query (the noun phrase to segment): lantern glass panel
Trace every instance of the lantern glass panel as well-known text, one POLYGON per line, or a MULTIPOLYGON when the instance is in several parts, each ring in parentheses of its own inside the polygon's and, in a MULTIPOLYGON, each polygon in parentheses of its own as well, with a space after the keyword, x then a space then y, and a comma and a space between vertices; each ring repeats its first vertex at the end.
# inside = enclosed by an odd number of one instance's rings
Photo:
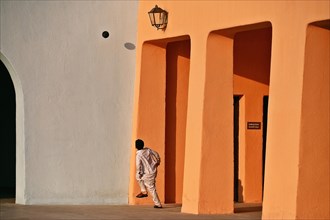
POLYGON ((155 13, 155 24, 157 25, 161 25, 162 23, 162 13, 155 13))
POLYGON ((154 13, 149 12, 148 14, 149 14, 150 21, 153 27, 155 24, 155 18, 154 13))

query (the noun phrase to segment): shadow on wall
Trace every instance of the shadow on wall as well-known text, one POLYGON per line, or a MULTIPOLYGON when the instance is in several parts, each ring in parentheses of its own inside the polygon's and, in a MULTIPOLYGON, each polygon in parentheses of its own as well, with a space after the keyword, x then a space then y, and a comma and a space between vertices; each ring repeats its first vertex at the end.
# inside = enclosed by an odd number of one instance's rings
POLYGON ((165 203, 182 203, 183 176, 184 159, 185 147, 186 119, 189 75, 190 53, 190 40, 171 42, 167 44, 166 51, 166 76, 165 117, 165 203))
POLYGON ((15 198, 16 168, 16 106, 15 93, 14 86, 9 73, 2 61, 0 61, 0 89, 1 87, 0 98, 1 105, 0 112, 0 198, 15 198))
POLYGON ((128 42, 127 41, 124 45, 125 48, 129 50, 135 50, 136 46, 132 43, 128 42))
POLYGON ((237 202, 243 202, 244 201, 243 192, 243 188, 242 183, 240 179, 238 179, 238 195, 239 201, 237 202))
POLYGON ((272 32, 272 27, 260 29, 257 30, 245 31, 237 33, 234 38, 234 51, 236 52, 234 58, 234 74, 268 85, 269 85, 270 76, 269 72, 270 72, 272 32))

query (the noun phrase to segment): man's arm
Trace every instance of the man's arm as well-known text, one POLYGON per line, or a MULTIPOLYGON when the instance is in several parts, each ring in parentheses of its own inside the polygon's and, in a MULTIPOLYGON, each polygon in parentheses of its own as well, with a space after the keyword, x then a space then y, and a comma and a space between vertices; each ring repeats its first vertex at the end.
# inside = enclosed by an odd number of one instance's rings
POLYGON ((157 166, 159 166, 161 161, 159 154, 155 151, 153 149, 153 153, 157 160, 157 166))
POLYGON ((142 162, 141 159, 139 155, 137 155, 136 158, 136 179, 139 180, 140 180, 143 174, 142 162))

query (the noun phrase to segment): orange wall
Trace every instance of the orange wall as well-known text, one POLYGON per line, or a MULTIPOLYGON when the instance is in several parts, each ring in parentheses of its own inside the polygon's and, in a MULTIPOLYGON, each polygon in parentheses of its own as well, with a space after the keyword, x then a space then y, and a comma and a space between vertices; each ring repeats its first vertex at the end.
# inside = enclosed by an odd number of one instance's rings
MULTIPOLYGON (((185 147, 183 191, 182 196, 182 212, 197 213, 227 213, 233 211, 233 175, 231 167, 232 159, 232 128, 233 66, 234 36, 230 31, 221 34, 213 31, 235 28, 234 33, 242 32, 241 27, 250 29, 249 25, 254 24, 254 31, 258 23, 268 21, 272 27, 272 42, 269 93, 268 125, 263 215, 263 219, 294 219, 297 215, 297 206, 298 191, 301 136, 301 130, 303 90, 303 80, 306 28, 307 24, 315 21, 329 19, 329 1, 189 1, 167 1, 140 1, 138 15, 137 64, 133 134, 132 142, 141 134, 150 139, 153 145, 164 147, 164 134, 160 131, 165 125, 164 113, 165 107, 162 103, 165 99, 160 93, 165 94, 165 85, 159 85, 160 80, 164 82, 166 63, 162 49, 154 52, 151 47, 149 53, 150 59, 146 59, 144 48, 145 42, 167 40, 178 36, 189 35, 191 40, 191 46, 185 147), (147 14, 156 4, 169 12, 168 26, 165 31, 155 29, 151 25, 147 14), (152 113, 148 119, 148 109, 143 105, 152 98, 147 91, 160 86, 155 95, 163 101, 152 99, 151 103, 160 105, 154 109, 158 113, 152 113), (155 62, 162 67, 155 72, 163 79, 155 79, 151 88, 141 88, 148 85, 153 76, 143 82, 145 75, 151 74, 155 62), (157 120, 157 126, 144 125, 144 120, 157 120), (217 97, 211 97, 215 93, 217 97)), ((131 188, 135 185, 131 170, 131 188)), ((247 189, 255 183, 247 181, 247 189)), ((245 107, 250 100, 245 99, 245 107)), ((247 168, 246 172, 251 172, 251 168, 247 168)))
POLYGON ((299 174, 297 204, 297 218, 302 219, 330 219, 329 210, 330 205, 329 200, 330 196, 329 191, 329 115, 329 93, 330 57, 330 20, 328 20, 328 29, 321 28, 313 25, 308 26, 307 31, 305 57, 305 63, 303 85, 301 133, 299 159, 299 174))

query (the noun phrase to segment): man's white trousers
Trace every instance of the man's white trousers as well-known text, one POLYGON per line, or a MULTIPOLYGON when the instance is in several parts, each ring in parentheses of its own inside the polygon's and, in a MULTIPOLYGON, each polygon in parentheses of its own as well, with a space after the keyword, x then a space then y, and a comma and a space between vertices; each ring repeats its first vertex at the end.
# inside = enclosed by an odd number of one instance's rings
POLYGON ((139 185, 141 189, 141 192, 147 192, 147 189, 149 192, 152 196, 153 201, 155 205, 160 206, 161 206, 161 204, 157 193, 155 184, 156 180, 157 173, 155 174, 144 174, 141 179, 137 177, 137 180, 139 185))

